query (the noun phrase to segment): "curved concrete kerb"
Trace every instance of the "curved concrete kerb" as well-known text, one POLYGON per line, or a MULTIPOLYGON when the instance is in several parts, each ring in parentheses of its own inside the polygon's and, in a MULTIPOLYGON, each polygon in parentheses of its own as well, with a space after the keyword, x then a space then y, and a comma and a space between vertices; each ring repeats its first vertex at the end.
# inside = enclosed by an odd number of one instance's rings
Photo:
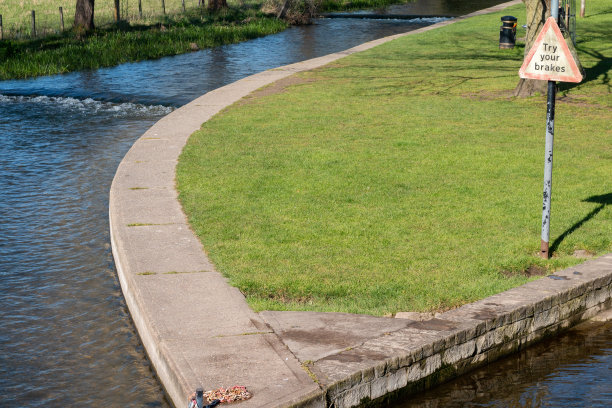
MULTIPOLYGON (((112 248, 121 285, 130 312, 148 355, 172 403, 179 407, 186 403, 187 396, 197 388, 211 389, 244 384, 254 395, 240 407, 336 406, 341 407, 355 406, 363 400, 375 399, 430 377, 441 369, 452 366, 455 373, 463 372, 472 365, 488 361, 553 331, 564 327, 610 305, 610 287, 612 280, 612 255, 602 258, 581 269, 580 274, 549 283, 546 288, 533 288, 536 284, 458 309, 428 323, 405 320, 329 314, 253 313, 241 293, 227 283, 210 262, 198 239, 194 236, 178 201, 175 186, 175 168, 180 154, 190 135, 215 114, 257 89, 295 73, 319 67, 350 54, 364 50, 405 35, 411 35, 453 23, 459 18, 410 32, 366 43, 349 50, 259 73, 208 93, 163 118, 137 140, 120 164, 111 187, 109 213, 112 248), (330 347, 323 339, 319 346, 305 347, 290 326, 303 325, 305 330, 319 330, 323 327, 345 339, 347 347, 330 347), (353 322, 359 333, 349 337, 346 328, 346 321, 353 322)), ((471 15, 497 11, 521 1, 516 0, 471 15)))
MULTIPOLYGON (((287 406, 312 394, 322 401, 324 394, 296 358, 256 313, 248 307, 241 293, 226 282, 209 261, 198 239, 194 236, 178 201, 175 186, 175 167, 183 147, 191 134, 215 114, 257 89, 293 74, 322 66, 350 54, 367 49, 401 36, 401 34, 360 45, 349 50, 259 73, 210 92, 164 117, 137 140, 120 164, 111 187, 109 209, 112 248, 121 286, 132 317, 156 372, 175 406, 181 406, 192 391, 201 386, 210 389, 238 384, 247 385, 254 395, 244 406, 287 406)), ((432 26, 418 31, 436 28, 432 26)))

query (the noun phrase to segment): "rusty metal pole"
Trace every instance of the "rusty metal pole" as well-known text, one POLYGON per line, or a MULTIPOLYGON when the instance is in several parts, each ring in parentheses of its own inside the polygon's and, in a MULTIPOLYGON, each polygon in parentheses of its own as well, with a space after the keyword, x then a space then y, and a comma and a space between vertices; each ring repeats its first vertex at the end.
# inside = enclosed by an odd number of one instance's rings
MULTIPOLYGON (((544 179, 543 188, 543 206, 540 256, 545 259, 549 259, 550 225, 552 182, 553 150, 554 130, 555 103, 556 95, 556 81, 548 81, 547 109, 546 128, 545 153, 544 179)), ((557 20, 558 18, 558 0, 551 0, 551 16, 557 20)))

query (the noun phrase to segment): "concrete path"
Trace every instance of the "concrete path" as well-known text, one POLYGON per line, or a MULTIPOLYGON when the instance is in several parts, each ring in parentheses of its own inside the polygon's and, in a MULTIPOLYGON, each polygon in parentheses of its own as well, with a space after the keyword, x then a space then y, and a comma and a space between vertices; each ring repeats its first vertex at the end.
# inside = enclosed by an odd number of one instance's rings
MULTIPOLYGON (((555 295, 574 303, 562 313, 574 323, 609 306, 612 256, 604 257, 584 267, 580 276, 567 271, 568 279, 544 280, 546 288, 528 286, 521 292, 498 295, 495 301, 487 300, 459 309, 427 322, 340 314, 281 312, 254 313, 247 305, 242 294, 228 283, 210 262, 198 239, 194 236, 178 201, 175 186, 175 167, 180 153, 190 135, 215 114, 258 88, 298 72, 322 66, 352 53, 362 51, 404 35, 411 35, 453 23, 455 19, 408 33, 373 41, 345 51, 263 72, 210 92, 163 118, 138 139, 119 166, 111 188, 109 213, 112 247, 121 286, 132 317, 150 359, 172 403, 178 407, 185 406, 189 394, 200 386, 206 390, 244 384, 254 395, 240 407, 354 406, 364 399, 375 399, 430 377, 442 367, 442 363, 469 366, 493 359, 493 355, 480 356, 494 349, 496 339, 476 340, 482 336, 490 336, 505 323, 517 326, 519 346, 539 338, 529 330, 543 330, 563 319, 557 310, 557 319, 538 317, 538 313, 562 305, 555 295), (460 359, 450 363, 437 353, 455 347, 460 359), (546 320, 547 325, 530 322, 527 330, 518 318, 546 320), (560 282, 559 288, 549 288, 560 282)), ((513 1, 475 14, 497 11, 521 1, 513 1)))

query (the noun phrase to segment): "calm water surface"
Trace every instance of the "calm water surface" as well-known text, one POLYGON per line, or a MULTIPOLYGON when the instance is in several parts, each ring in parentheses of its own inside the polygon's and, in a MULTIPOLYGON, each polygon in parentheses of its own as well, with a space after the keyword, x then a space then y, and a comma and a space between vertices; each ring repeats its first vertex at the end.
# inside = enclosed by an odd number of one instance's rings
MULTIPOLYGON (((159 384, 151 370, 130 320, 117 280, 109 244, 108 217, 108 191, 118 163, 134 141, 162 116, 206 92, 256 72, 346 49, 366 41, 418 28, 434 21, 364 20, 322 20, 311 26, 291 28, 280 34, 242 43, 159 60, 122 65, 118 67, 29 80, 0 82, 0 327, 0 407, 68 407, 80 405, 114 407, 168 407, 159 384)), ((500 2, 495 0, 471 2, 437 0, 429 2, 422 0, 417 5, 430 4, 430 11, 417 11, 422 14, 454 14, 461 14, 500 2), (465 10, 465 2, 473 6, 465 10)), ((590 358, 591 354, 587 353, 578 358, 590 358)))

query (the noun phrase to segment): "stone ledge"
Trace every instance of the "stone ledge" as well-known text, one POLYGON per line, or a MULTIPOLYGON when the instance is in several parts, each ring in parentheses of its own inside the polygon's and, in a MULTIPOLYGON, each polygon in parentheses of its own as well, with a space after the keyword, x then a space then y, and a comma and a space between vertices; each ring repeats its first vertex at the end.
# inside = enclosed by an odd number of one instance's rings
POLYGON ((375 404, 395 393, 404 395, 427 388, 510 354, 544 338, 555 335, 612 307, 612 253, 584 264, 564 270, 525 285, 439 315, 430 321, 417 322, 413 325, 365 342, 361 346, 334 354, 314 362, 312 369, 324 388, 326 401, 314 406, 344 408, 375 404), (444 324, 440 322, 453 322, 458 324, 444 324))

